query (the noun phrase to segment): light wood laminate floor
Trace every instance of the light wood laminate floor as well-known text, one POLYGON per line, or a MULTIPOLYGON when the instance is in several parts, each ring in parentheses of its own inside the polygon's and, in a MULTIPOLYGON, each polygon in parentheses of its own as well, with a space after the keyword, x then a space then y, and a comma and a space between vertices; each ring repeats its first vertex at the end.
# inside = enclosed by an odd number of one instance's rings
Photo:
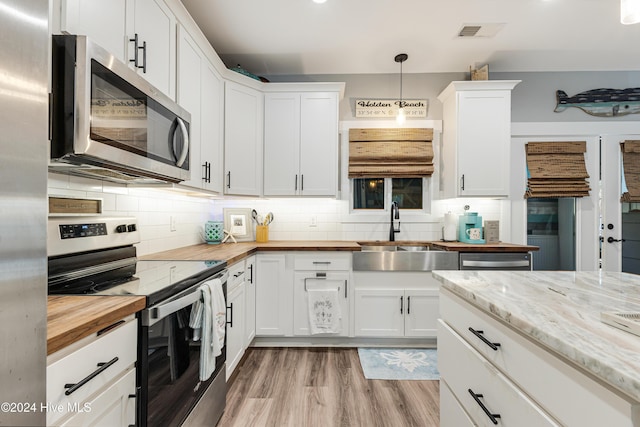
POLYGON ((218 427, 241 426, 291 426, 300 427, 361 426, 400 427, 409 426, 439 426, 439 381, 405 381, 365 380, 356 348, 249 348, 242 365, 237 368, 228 391, 226 409, 218 427))

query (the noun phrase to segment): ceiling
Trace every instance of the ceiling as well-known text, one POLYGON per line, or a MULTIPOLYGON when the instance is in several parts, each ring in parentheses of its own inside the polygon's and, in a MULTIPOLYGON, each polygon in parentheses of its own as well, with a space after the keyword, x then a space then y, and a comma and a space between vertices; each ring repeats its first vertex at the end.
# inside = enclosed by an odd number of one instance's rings
POLYGON ((488 63, 490 72, 640 70, 640 25, 620 25, 620 0, 328 0, 323 5, 308 0, 181 0, 227 66, 234 67, 238 64, 256 75, 354 74, 397 73, 400 66, 393 60, 397 53, 408 53, 408 59, 403 65, 403 73, 462 72, 488 63), (466 25, 481 25, 480 37, 459 37, 458 33, 466 25))

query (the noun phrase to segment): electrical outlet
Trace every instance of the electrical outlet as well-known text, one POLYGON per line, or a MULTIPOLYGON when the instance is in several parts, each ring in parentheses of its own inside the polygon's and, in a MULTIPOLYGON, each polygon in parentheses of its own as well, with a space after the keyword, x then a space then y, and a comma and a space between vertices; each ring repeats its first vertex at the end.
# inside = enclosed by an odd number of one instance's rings
POLYGON ((172 232, 176 231, 176 217, 174 216, 170 216, 170 231, 172 232))
POLYGON ((317 216, 313 215, 310 220, 310 227, 317 227, 317 216))

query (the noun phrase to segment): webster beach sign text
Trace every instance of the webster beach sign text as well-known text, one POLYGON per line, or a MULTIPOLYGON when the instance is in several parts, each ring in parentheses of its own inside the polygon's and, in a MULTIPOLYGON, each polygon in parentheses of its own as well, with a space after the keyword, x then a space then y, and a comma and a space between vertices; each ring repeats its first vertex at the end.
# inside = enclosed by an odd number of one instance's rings
POLYGON ((356 100, 356 118, 365 118, 369 117, 376 118, 395 118, 401 103, 407 118, 427 118, 428 100, 405 100, 401 101, 397 100, 356 100))

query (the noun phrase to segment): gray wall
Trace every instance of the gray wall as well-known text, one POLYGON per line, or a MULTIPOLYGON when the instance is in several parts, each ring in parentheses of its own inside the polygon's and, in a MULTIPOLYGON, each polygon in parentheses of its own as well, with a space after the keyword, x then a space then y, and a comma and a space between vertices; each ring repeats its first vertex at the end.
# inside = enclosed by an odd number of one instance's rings
MULTIPOLYGON (((631 72, 539 72, 517 73, 490 73, 490 80, 523 80, 514 90, 512 100, 512 122, 562 122, 615 120, 620 121, 640 121, 640 114, 634 114, 613 118, 594 117, 576 108, 569 108, 562 112, 557 113, 553 111, 556 105, 555 90, 563 90, 570 96, 592 89, 603 88, 621 89, 640 86, 640 71, 631 72)), ((340 106, 340 120, 355 120, 355 99, 397 99, 400 94, 400 85, 399 74, 353 74, 342 75, 267 76, 272 82, 305 82, 338 81, 346 83, 345 96, 340 106)), ((427 99, 429 103, 427 119, 441 120, 442 116, 441 105, 436 96, 453 80, 469 80, 469 73, 411 74, 403 74, 403 99, 427 99)))

